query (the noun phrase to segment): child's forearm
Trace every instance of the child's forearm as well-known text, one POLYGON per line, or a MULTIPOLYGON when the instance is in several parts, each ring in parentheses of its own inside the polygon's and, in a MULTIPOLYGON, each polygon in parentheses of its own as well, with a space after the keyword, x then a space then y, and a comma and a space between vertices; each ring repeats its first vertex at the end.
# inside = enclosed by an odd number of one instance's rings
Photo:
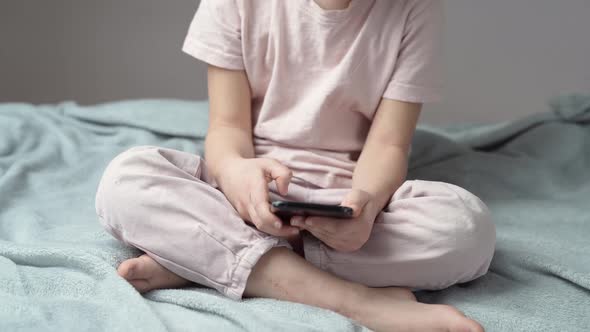
POLYGON ((205 143, 205 159, 207 163, 208 169, 213 177, 217 178, 218 172, 223 166, 231 163, 231 159, 238 158, 254 158, 254 150, 250 131, 237 128, 222 126, 209 127, 205 143))
POLYGON ((408 156, 413 134, 417 123, 421 108, 421 104, 387 99, 382 99, 373 120, 370 131, 353 175, 353 188, 367 192, 372 195, 376 214, 382 210, 388 202, 393 194, 405 180, 407 172, 408 156))
POLYGON ((254 151, 252 139, 251 104, 251 98, 249 84, 245 71, 235 71, 209 66, 208 73, 209 103, 210 101, 208 133, 205 144, 205 157, 209 172, 216 181, 223 167, 231 164, 231 159, 240 158, 254 158, 254 151))
POLYGON ((353 189, 363 190, 373 196, 376 210, 375 213, 381 211, 389 201, 393 194, 405 180, 408 160, 407 149, 398 146, 374 143, 365 146, 356 166, 353 177, 353 189))

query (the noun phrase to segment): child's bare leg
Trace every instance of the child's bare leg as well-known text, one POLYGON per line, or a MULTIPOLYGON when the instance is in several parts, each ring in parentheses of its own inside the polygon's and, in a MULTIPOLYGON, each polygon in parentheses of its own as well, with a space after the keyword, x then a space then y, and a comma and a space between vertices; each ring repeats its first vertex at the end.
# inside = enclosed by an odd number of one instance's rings
MULTIPOLYGON (((454 308, 443 305, 429 305, 416 302, 411 292, 402 288, 371 288, 343 280, 317 268, 293 252, 285 248, 274 248, 262 257, 252 271, 248 280, 244 296, 272 298, 306 304, 332 310, 355 320, 376 331, 483 331, 482 327, 476 322, 465 317, 454 308)), ((127 279, 141 292, 157 288, 168 288, 184 286, 189 283, 161 266, 147 255, 123 262, 118 270, 120 275, 127 279)))
MULTIPOLYGON (((190 285, 190 282, 166 269, 146 254, 139 257, 126 260, 119 265, 118 274, 129 282, 138 292, 143 293, 155 289, 162 289, 177 288, 190 285)), ((380 288, 384 294, 391 296, 416 301, 415 296, 410 292, 403 288, 391 287, 380 288)))
POLYGON ((359 322, 375 331, 483 331, 482 327, 474 321, 467 318, 454 308, 443 305, 429 305, 416 302, 410 291, 402 288, 372 288, 340 279, 316 267, 286 248, 274 248, 260 259, 250 274, 244 295, 271 298, 302 303, 335 311, 359 322))

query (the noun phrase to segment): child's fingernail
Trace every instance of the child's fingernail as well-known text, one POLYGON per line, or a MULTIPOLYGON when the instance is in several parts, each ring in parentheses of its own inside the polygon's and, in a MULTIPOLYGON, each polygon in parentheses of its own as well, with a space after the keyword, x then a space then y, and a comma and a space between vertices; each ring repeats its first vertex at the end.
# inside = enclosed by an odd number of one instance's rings
POLYGON ((308 226, 312 226, 313 225, 312 221, 308 220, 304 223, 308 226))
POLYGON ((275 222, 274 224, 275 228, 280 229, 281 227, 281 223, 279 222, 275 222))

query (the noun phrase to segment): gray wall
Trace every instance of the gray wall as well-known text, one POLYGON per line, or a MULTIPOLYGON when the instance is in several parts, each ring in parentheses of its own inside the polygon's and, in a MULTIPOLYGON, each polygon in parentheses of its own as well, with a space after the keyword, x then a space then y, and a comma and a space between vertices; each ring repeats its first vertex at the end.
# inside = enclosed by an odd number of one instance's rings
MULTIPOLYGON (((67 99, 87 103, 127 98, 161 97, 198 99, 206 97, 205 67, 180 52, 181 43, 197 4, 196 0, 102 0, 98 1, 68 0, 0 0, 0 101, 54 102, 67 99)), ((547 99, 560 93, 575 92, 590 92, 590 0, 447 0, 446 66, 447 78, 446 100, 440 104, 427 106, 422 120, 429 123, 471 122, 508 120, 531 113, 546 110, 547 99)))
POLYGON ((67 99, 88 103, 126 98, 160 97, 183 98, 206 98, 205 67, 182 53, 180 48, 189 23, 198 4, 193 0, 0 0, 0 101, 13 100, 36 102, 53 102, 67 99))

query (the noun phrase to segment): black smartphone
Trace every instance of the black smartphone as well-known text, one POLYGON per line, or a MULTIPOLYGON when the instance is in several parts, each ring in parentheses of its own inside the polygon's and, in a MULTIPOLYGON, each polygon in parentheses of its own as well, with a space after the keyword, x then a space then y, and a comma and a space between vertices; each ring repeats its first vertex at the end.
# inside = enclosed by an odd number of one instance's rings
POLYGON ((271 203, 271 211, 280 217, 285 218, 293 216, 317 216, 335 218, 352 218, 353 214, 353 208, 336 205, 330 205, 307 203, 284 201, 275 201, 271 203))

